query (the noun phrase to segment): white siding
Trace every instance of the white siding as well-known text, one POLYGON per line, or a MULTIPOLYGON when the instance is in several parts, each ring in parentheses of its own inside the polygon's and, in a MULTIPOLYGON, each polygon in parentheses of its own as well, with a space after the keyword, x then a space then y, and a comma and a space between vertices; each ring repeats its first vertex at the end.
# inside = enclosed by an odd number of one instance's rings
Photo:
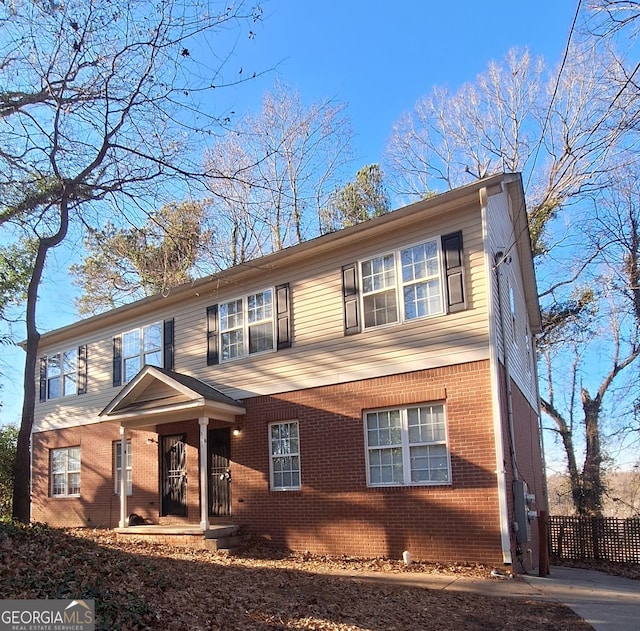
MULTIPOLYGON (((35 431, 102 421, 97 415, 119 392, 120 388, 112 386, 112 338, 123 331, 168 318, 174 317, 174 370, 201 379, 237 400, 256 394, 266 394, 442 366, 489 358, 489 353, 483 241, 479 203, 475 202, 471 207, 453 209, 424 221, 392 229, 374 239, 365 230, 358 241, 346 247, 337 247, 319 256, 311 255, 304 265, 264 268, 230 284, 220 285, 213 280, 209 286, 199 286, 189 299, 158 308, 153 313, 134 317, 116 326, 110 326, 106 317, 104 327, 88 339, 70 338, 63 348, 88 344, 88 393, 84 395, 37 404, 35 431), (389 326, 346 337, 343 332, 342 266, 413 243, 459 230, 463 230, 466 310, 389 326), (281 283, 290 283, 292 310, 292 347, 278 352, 270 352, 212 366, 206 366, 206 307, 281 283)), ((61 349, 41 347, 41 354, 61 349)))
POLYGON ((511 213, 509 197, 505 192, 488 196, 487 211, 489 226, 489 248, 494 269, 491 281, 493 289, 496 335, 498 342, 498 351, 503 362, 506 347, 510 374, 536 410, 538 405, 535 377, 532 334, 525 299, 525 294, 522 279, 522 266, 515 241, 523 235, 515 235, 511 213), (512 302, 509 293, 511 288, 513 292, 515 311, 515 318, 512 317, 512 302), (502 252, 505 258, 496 265, 495 256, 498 252, 502 252), (529 351, 527 347, 527 335, 529 339, 529 351), (498 317, 502 314, 502 324, 498 317), (496 301, 500 295, 500 304, 496 301))

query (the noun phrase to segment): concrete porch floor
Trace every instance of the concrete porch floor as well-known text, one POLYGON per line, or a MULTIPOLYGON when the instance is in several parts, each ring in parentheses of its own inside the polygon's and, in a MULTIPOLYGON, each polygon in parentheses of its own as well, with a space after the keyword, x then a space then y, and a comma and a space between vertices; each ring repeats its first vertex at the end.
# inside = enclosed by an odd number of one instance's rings
POLYGON ((118 539, 170 545, 180 545, 197 548, 216 550, 229 549, 241 545, 245 540, 238 525, 210 525, 206 531, 202 531, 198 525, 154 524, 140 525, 114 529, 118 539))

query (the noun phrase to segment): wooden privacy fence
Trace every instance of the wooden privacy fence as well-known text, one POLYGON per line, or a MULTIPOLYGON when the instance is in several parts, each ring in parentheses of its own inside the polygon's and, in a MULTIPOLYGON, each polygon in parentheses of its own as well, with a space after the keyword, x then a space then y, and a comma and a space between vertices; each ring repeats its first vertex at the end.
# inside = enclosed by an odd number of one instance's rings
POLYGON ((551 557, 569 560, 586 560, 640 563, 640 518, 625 519, 569 516, 550 516, 548 527, 549 549, 551 557))

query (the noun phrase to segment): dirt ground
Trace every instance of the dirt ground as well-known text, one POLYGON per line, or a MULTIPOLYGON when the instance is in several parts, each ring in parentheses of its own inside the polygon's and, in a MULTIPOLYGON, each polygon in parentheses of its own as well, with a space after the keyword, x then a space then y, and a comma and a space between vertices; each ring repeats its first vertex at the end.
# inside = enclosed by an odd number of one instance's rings
POLYGON ((25 528, 0 523, 0 598, 73 598, 96 599, 97 630, 236 630, 267 631, 293 629, 356 631, 399 631, 505 629, 576 631, 592 628, 570 610, 562 605, 515 598, 496 598, 464 593, 404 587, 390 583, 366 583, 334 573, 340 570, 392 573, 405 572, 426 572, 480 577, 490 581, 491 568, 474 565, 446 565, 414 563, 407 569, 401 561, 326 557, 291 553, 255 543, 234 554, 159 545, 118 541, 112 532, 99 530, 63 531, 40 526, 25 528))

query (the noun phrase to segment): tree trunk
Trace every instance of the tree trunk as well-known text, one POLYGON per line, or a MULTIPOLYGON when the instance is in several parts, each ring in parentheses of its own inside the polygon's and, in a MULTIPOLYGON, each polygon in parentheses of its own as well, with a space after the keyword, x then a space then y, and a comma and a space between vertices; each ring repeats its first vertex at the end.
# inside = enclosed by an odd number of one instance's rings
POLYGON ((19 432, 14 470, 14 482, 12 516, 14 520, 27 524, 30 519, 30 496, 31 434, 34 420, 36 396, 36 369, 40 334, 37 329, 36 320, 36 308, 38 291, 48 251, 62 242, 68 232, 68 200, 64 196, 59 205, 59 228, 54 236, 40 239, 27 294, 26 317, 27 340, 24 379, 24 395, 21 424, 19 432))
POLYGON ((601 469, 602 457, 600 441, 599 420, 601 401, 599 397, 592 399, 586 390, 582 389, 581 395, 584 414, 586 447, 582 478, 582 493, 577 507, 580 515, 589 516, 602 516, 602 498, 604 490, 601 477, 601 469))

